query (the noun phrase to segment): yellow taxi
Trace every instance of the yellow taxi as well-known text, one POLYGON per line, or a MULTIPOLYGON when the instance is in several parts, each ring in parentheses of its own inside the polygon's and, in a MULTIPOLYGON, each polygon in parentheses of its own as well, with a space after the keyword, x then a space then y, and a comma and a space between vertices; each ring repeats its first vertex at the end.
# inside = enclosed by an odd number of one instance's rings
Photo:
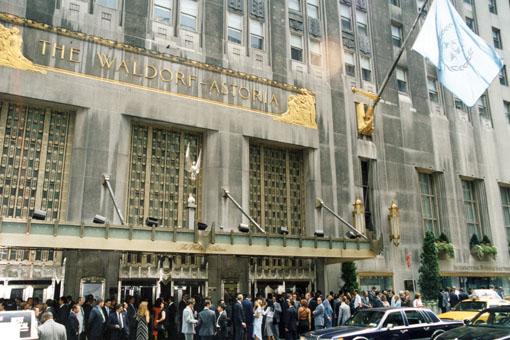
POLYGON ((458 320, 462 321, 467 320, 472 320, 480 311, 490 307, 508 305, 510 305, 510 301, 504 300, 492 290, 473 290, 473 296, 460 302, 448 312, 437 315, 440 319, 449 320, 458 320))

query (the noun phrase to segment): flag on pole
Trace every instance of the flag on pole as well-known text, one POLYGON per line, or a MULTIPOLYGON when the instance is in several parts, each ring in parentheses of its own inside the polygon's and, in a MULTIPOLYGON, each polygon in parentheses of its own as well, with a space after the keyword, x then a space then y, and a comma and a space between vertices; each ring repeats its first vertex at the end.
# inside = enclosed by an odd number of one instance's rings
POLYGON ((449 0, 435 0, 429 9, 429 13, 412 48, 426 58, 437 67, 438 78, 441 83, 468 106, 473 106, 490 85, 492 81, 498 74, 503 66, 503 62, 494 49, 468 27, 449 0))

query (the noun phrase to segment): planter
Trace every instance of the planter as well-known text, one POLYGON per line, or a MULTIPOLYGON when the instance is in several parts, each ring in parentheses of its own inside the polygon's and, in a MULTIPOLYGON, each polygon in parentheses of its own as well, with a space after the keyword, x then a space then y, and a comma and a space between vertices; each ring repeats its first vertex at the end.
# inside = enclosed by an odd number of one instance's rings
POLYGON ((484 244, 477 244, 479 245, 474 245, 471 249, 471 253, 473 257, 474 257, 480 261, 483 261, 494 260, 497 254, 497 249, 495 246, 484 244))
POLYGON ((450 258, 454 258, 454 247, 452 243, 446 242, 436 241, 435 244, 436 249, 440 260, 446 260, 450 258))

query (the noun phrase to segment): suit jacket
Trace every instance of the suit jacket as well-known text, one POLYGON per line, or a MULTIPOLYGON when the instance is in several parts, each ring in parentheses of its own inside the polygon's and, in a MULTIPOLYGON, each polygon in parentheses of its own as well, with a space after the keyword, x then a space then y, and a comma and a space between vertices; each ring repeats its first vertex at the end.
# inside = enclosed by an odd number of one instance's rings
POLYGON ((90 311, 90 315, 88 321, 88 331, 89 338, 96 339, 103 339, 103 334, 105 329, 106 319, 103 311, 100 307, 96 306, 90 311))
POLYGON ((318 304, 314 311, 313 312, 314 320, 314 324, 317 326, 324 326, 324 315, 325 313, 323 304, 318 304))
POLYGON ((253 306, 250 300, 246 299, 245 298, 242 302, 243 312, 244 310, 245 319, 247 324, 252 324, 254 319, 253 310, 253 306))
POLYGON ((66 328, 62 325, 56 322, 52 319, 49 319, 40 326, 38 328, 38 332, 39 340, 66 340, 66 328))
POLYGON ((195 324, 198 322, 194 317, 192 309, 188 307, 186 307, 183 312, 182 325, 181 332, 184 334, 195 334, 195 324))
POLYGON ((69 315, 69 310, 67 305, 65 304, 60 305, 62 306, 57 306, 55 310, 54 320, 58 323, 63 324, 61 325, 66 325, 69 315))
POLYGON ((120 340, 127 339, 129 333, 129 329, 127 321, 125 315, 122 313, 117 314, 116 312, 111 312, 108 318, 107 323, 107 327, 110 331, 110 340, 120 340), (116 327, 119 326, 119 328, 116 327))
POLYGON ((215 333, 215 327, 216 317, 215 312, 207 308, 205 308, 198 314, 198 318, 199 332, 198 331, 199 336, 213 336, 215 333))
POLYGON ((177 306, 175 302, 172 302, 167 306, 166 311, 166 315, 165 324, 167 328, 169 331, 174 330, 176 331, 176 324, 177 310, 177 306))
POLYGON ((228 337, 228 320, 226 311, 223 311, 218 317, 216 321, 217 338, 221 339, 227 339, 228 337))
POLYGON ((130 330, 136 328, 136 322, 135 322, 137 310, 133 304, 129 304, 127 310, 127 319, 130 330))
POLYGON ((244 310, 242 304, 237 301, 237 302, 233 304, 232 311, 232 316, 233 326, 236 328, 242 328, 242 322, 246 322, 244 310))
POLYGON ((298 316, 296 308, 294 306, 290 306, 286 311, 284 318, 284 324, 285 328, 289 331, 297 331, 298 316))
POLYGON ((79 322, 77 317, 75 313, 71 312, 69 316, 68 321, 66 326, 67 330, 67 336, 68 340, 78 340, 79 336, 79 322))

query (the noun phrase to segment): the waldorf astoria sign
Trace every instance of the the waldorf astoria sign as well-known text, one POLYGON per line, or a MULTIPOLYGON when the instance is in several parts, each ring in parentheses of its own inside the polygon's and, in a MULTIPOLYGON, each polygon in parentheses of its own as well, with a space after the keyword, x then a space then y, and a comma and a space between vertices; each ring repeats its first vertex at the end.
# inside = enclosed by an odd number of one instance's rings
POLYGON ((0 13, 0 65, 45 74, 49 72, 58 72, 73 76, 87 77, 122 86, 137 87, 144 90, 155 91, 170 95, 189 97, 195 99, 270 115, 275 120, 316 129, 315 96, 305 89, 248 74, 155 51, 135 47, 110 40, 43 24, 9 14, 0 13))

